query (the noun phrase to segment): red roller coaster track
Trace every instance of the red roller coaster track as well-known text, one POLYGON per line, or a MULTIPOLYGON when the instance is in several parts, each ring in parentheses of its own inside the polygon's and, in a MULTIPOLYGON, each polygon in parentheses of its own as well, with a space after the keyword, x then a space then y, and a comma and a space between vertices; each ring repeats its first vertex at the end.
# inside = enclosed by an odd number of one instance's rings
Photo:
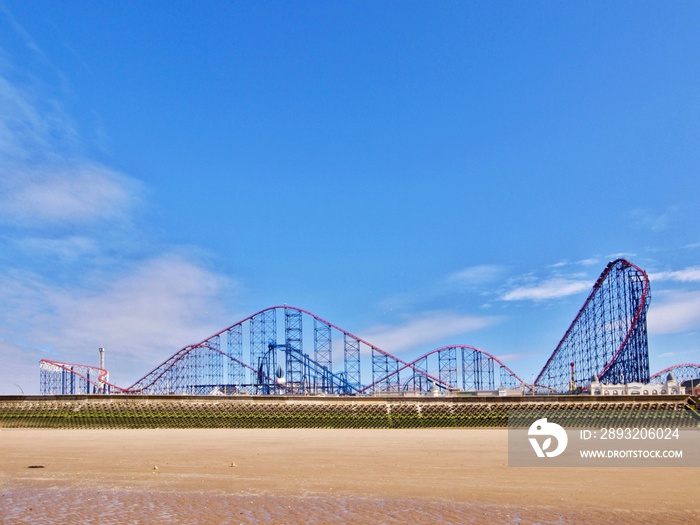
MULTIPOLYGON (((696 374, 694 378, 700 379, 700 364, 694 363, 683 363, 681 364, 673 365, 650 376, 650 383, 659 378, 663 378, 664 374, 672 373, 673 372, 682 369, 694 370, 696 374)), ((681 381, 685 380, 681 378, 681 381)))
MULTIPOLYGON (((371 392, 391 392, 428 383, 446 389, 458 388, 458 370, 462 373, 461 389, 475 388, 471 384, 481 383, 482 366, 494 378, 494 364, 499 365, 502 381, 532 388, 499 359, 486 351, 467 345, 450 345, 432 350, 411 361, 399 358, 305 309, 287 305, 277 305, 258 311, 219 331, 198 343, 182 348, 128 388, 122 388, 107 382, 107 371, 94 367, 42 360, 42 389, 56 394, 67 374, 72 374, 77 382, 96 392, 108 388, 113 392, 130 393, 211 392, 219 384, 229 392, 257 392, 266 384, 276 384, 275 392, 327 392, 335 394, 365 394, 371 392), (303 353, 302 319, 313 319, 313 352, 303 353), (344 367, 342 371, 332 371, 333 364, 338 365, 338 350, 334 340, 340 341, 344 367), (284 311, 284 332, 277 331, 277 311, 284 311), (286 366, 286 376, 281 371, 275 380, 278 361, 286 366), (222 351, 220 336, 227 336, 227 352, 222 351), (243 353, 244 340, 250 344, 250 358, 243 353), (371 365, 371 383, 361 382, 371 365)), ((650 296, 648 276, 641 268, 623 259, 618 259, 609 263, 595 283, 588 297, 535 381, 536 388, 549 392, 569 391, 568 385, 576 384, 585 387, 592 374, 609 381, 645 381, 649 379, 646 328, 646 313, 650 296), (573 377, 574 369, 581 377, 573 377)), ((676 365, 653 376, 681 367, 698 365, 676 365)))
MULTIPOLYGON (((421 361, 446 350, 465 348, 491 359, 501 367, 522 385, 525 384, 523 380, 497 357, 483 350, 473 346, 467 345, 448 345, 433 350, 421 356, 410 363, 405 364, 404 366, 381 378, 360 390, 360 393, 371 390, 378 384, 380 384, 395 375, 409 367, 416 368, 421 361)), ((448 388, 456 388, 458 385, 448 385, 448 388)))
POLYGON ((648 277, 644 270, 624 259, 618 259, 609 263, 595 283, 591 292, 535 381, 536 386, 561 390, 562 386, 568 383, 570 365, 575 364, 577 384, 585 384, 594 375, 602 379, 613 372, 613 367, 625 381, 645 381, 648 377, 648 355, 646 331, 646 313, 650 298, 650 286, 648 277), (629 360, 621 360, 621 356, 626 353, 633 354, 629 360))

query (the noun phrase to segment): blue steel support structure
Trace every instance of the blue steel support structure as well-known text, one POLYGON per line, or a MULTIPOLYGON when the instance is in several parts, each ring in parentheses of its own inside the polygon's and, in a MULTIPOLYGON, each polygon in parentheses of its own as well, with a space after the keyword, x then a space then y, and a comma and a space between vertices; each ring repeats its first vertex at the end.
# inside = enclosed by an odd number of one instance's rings
MULTIPOLYGON (((401 359, 303 309, 285 305, 261 310, 199 343, 181 349, 131 386, 123 389, 105 382, 106 372, 90 367, 43 360, 40 369, 41 392, 46 394, 115 392, 158 394, 312 394, 357 395, 389 393, 405 390, 423 393, 434 387, 441 390, 492 391, 501 388, 531 388, 497 358, 477 348, 465 345, 451 345, 434 350, 410 362, 401 359), (304 325, 313 327, 313 355, 304 350, 304 325), (284 328, 278 333, 277 312, 284 314, 284 328), (344 341, 334 359, 333 339, 344 341), (362 376, 371 373, 371 383, 362 383, 362 376), (226 334, 225 350, 221 349, 221 337, 226 334)), ((590 295, 536 380, 537 392, 556 393, 571 390, 571 363, 574 363, 575 384, 585 387, 593 374, 605 382, 648 382, 649 376, 646 317, 650 295, 648 278, 642 270, 627 261, 620 259, 610 263, 595 284, 590 295)))
MULTIPOLYGON (((266 376, 264 366, 274 366, 271 372, 273 376, 276 370, 276 362, 271 364, 266 358, 269 351, 269 345, 277 345, 276 332, 276 313, 277 309, 268 309, 260 312, 250 318, 250 364, 259 371, 254 381, 255 387, 255 393, 267 393, 263 390, 269 390, 269 385, 265 378, 266 376)), ((270 373, 266 375, 270 377, 270 373)))
POLYGON ((227 382, 230 386, 230 393, 241 393, 245 391, 246 377, 246 371, 243 365, 243 338, 242 325, 238 324, 233 326, 226 331, 227 335, 227 356, 230 358, 227 360, 228 368, 228 380, 227 382))
MULTIPOLYGON (((314 333, 314 361, 324 370, 331 372, 333 368, 332 359, 332 328, 326 323, 315 318, 313 319, 314 333)), ((328 376, 326 372, 316 379, 315 390, 319 390, 323 392, 332 386, 326 383, 328 376)))
POLYGON ((672 374, 675 379, 685 386, 697 387, 700 383, 700 364, 694 363, 683 363, 669 367, 650 376, 650 382, 655 383, 662 383, 667 379, 669 374, 672 374))
POLYGON ((359 391, 362 387, 361 379, 360 340, 352 335, 346 333, 343 335, 344 343, 344 372, 348 383, 355 391, 359 391))
POLYGON ((601 382, 608 383, 648 382, 650 378, 646 315, 650 299, 649 279, 644 271, 624 259, 619 259, 609 263, 596 282, 585 303, 535 381, 535 389, 542 393, 558 393, 587 388, 593 376, 598 377, 601 382))

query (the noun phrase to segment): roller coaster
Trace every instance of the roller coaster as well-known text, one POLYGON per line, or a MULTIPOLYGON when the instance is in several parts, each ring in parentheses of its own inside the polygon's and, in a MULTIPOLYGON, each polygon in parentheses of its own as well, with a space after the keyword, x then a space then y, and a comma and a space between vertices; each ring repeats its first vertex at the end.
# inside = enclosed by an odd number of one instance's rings
POLYGON ((682 384, 690 383, 694 386, 700 385, 700 364, 692 363, 682 363, 669 367, 654 374, 650 378, 650 383, 661 383, 666 380, 669 374, 672 374, 674 378, 682 384))
POLYGON ((75 393, 122 393, 196 395, 225 394, 296 394, 356 395, 383 392, 421 392, 433 389, 494 390, 502 386, 516 388, 524 384, 518 376, 497 358, 476 347, 461 345, 446 346, 432 351, 411 362, 400 359, 356 336, 301 308, 285 305, 271 307, 256 313, 200 342, 183 348, 128 388, 122 388, 109 382, 106 371, 96 367, 42 360, 40 364, 42 394, 75 393), (342 370, 334 372, 333 347, 342 348, 342 370), (362 380, 364 364, 370 368, 371 382, 365 384, 362 380), (305 336, 303 326, 313 326, 312 335, 305 336), (303 351, 305 345, 313 348, 312 355, 303 351), (284 319, 283 326, 278 327, 278 317, 284 319), (249 356, 244 356, 244 348, 249 348, 249 356))
POLYGON ((567 390, 566 385, 573 389, 574 385, 586 385, 594 375, 603 383, 650 382, 646 315, 651 297, 648 275, 641 269, 622 258, 608 264, 598 279, 584 304, 535 381, 535 388, 543 393, 550 391, 561 392, 567 390))
POLYGON ((650 381, 646 317, 650 297, 649 282, 646 272, 622 258, 608 264, 576 317, 533 384, 529 385, 498 358, 481 349, 466 345, 450 345, 432 350, 412 361, 402 359, 302 308, 285 305, 266 308, 228 327, 198 343, 182 348, 128 388, 123 388, 109 382, 106 369, 43 359, 40 363, 40 390, 42 395, 75 394, 226 395, 319 395, 352 396, 402 393, 491 392, 517 389, 534 393, 565 393, 586 387, 594 375, 602 381, 650 381))

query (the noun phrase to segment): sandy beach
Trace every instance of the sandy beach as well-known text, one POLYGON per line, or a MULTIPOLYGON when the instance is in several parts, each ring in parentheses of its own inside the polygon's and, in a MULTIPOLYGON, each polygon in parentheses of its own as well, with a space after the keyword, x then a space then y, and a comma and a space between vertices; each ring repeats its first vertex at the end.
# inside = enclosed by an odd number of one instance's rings
POLYGON ((338 430, 323 429, 75 430, 3 429, 0 433, 0 514, 2 523, 452 523, 572 524, 577 523, 692 523, 700 519, 700 500, 696 468, 508 468, 507 463, 507 430, 490 429, 338 430))

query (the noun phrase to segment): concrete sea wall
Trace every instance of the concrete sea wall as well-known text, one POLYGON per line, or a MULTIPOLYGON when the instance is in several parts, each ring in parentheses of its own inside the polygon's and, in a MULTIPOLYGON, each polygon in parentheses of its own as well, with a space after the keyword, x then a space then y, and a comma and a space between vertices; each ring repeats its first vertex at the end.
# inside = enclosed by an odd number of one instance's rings
POLYGON ((569 414, 573 422, 599 420, 611 413, 672 413, 679 410, 697 412, 697 399, 686 396, 619 396, 593 397, 589 396, 481 397, 370 397, 244 396, 219 397, 215 396, 174 396, 89 395, 81 396, 0 396, 0 427, 9 428, 421 428, 444 427, 506 427, 513 424, 512 413, 528 414, 528 420, 539 413, 544 417, 553 411, 569 414))

